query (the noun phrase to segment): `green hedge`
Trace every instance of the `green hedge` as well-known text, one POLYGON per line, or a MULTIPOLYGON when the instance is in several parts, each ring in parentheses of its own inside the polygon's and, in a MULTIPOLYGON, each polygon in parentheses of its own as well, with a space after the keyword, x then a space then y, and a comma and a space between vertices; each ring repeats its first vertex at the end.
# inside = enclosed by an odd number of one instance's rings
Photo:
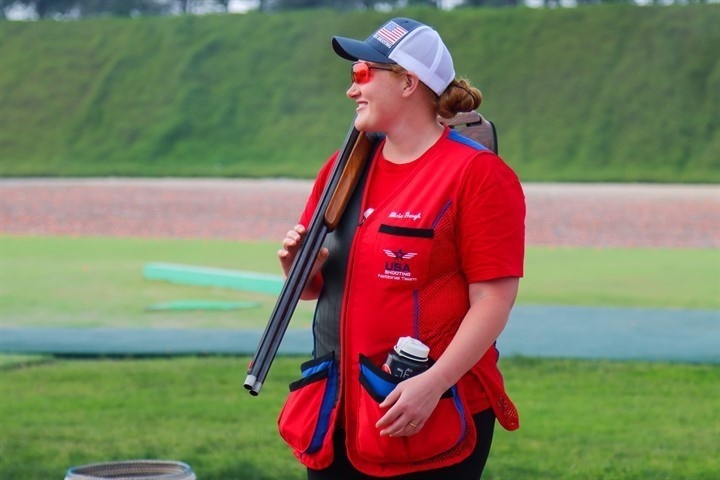
POLYGON ((486 95, 481 111, 498 126, 501 155, 528 181, 597 181, 720 182, 720 74, 720 5, 649 7, 610 5, 567 9, 459 9, 447 12, 424 9, 406 10, 391 14, 376 12, 344 13, 321 11, 217 16, 88 20, 73 22, 0 22, 0 176, 276 176, 311 177, 344 137, 355 108, 344 95, 348 84, 348 63, 333 54, 329 42, 333 33, 363 38, 390 15, 410 15, 438 28, 454 55, 458 75, 468 76, 486 95))

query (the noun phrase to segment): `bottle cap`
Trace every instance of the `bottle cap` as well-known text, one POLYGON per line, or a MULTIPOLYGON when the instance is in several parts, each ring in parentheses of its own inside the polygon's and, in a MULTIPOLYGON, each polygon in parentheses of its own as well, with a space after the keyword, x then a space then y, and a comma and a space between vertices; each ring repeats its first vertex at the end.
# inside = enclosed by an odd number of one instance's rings
POLYGON ((400 337, 397 342, 394 348, 396 352, 400 355, 413 360, 425 362, 428 358, 430 348, 420 341, 411 337, 400 337))

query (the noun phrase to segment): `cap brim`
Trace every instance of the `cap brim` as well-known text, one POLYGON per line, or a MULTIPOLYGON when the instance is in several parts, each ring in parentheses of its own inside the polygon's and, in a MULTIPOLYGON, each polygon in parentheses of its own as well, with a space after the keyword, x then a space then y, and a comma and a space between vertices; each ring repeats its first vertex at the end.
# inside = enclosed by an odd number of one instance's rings
POLYGON ((352 61, 363 60, 378 63, 397 63, 390 59, 362 41, 338 36, 332 37, 332 45, 335 52, 341 57, 352 61))

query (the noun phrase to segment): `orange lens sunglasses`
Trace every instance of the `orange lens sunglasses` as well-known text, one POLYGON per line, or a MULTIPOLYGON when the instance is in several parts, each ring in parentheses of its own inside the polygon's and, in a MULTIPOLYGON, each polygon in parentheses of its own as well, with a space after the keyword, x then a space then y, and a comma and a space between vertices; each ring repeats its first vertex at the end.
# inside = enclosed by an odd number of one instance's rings
POLYGON ((390 67, 380 66, 371 65, 365 62, 356 62, 352 64, 351 75, 351 80, 353 83, 362 84, 369 82, 372 78, 371 74, 371 70, 383 70, 390 71, 394 70, 390 67))

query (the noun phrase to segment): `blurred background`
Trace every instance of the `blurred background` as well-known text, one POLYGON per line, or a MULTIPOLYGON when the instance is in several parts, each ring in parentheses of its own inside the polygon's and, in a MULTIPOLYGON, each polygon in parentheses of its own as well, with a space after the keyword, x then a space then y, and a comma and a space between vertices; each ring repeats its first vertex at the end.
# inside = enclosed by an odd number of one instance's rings
POLYGON ((276 432, 275 422, 290 384, 310 350, 313 302, 299 304, 285 343, 260 397, 252 399, 242 388, 245 372, 282 282, 275 254, 280 239, 299 216, 317 170, 341 144, 355 111, 347 97, 348 67, 329 47, 333 34, 364 39, 388 17, 413 17, 438 29, 453 55, 457 74, 470 79, 485 95, 479 111, 497 127, 500 156, 522 177, 528 203, 526 275, 510 323, 498 342, 508 390, 521 412, 520 431, 498 431, 484 479, 720 479, 720 5, 717 1, 483 0, 411 1, 269 0, 0 0, 0 479, 61 479, 70 466, 137 458, 186 461, 202 479, 301 479, 304 473, 276 432))
POLYGON ((5 17, 21 13, 40 20, 2 22, 0 114, 1 176, 286 176, 311 178, 331 151, 341 142, 354 109, 344 95, 348 76, 346 63, 330 51, 329 40, 334 33, 363 39, 390 15, 409 15, 436 27, 453 53, 458 75, 470 78, 484 93, 483 114, 499 127, 501 152, 525 181, 717 182, 720 178, 718 103, 720 76, 717 47, 720 40, 716 3, 637 7, 633 2, 589 2, 594 5, 562 9, 556 1, 541 8, 527 8, 517 1, 464 2, 449 9, 443 2, 402 2, 276 1, 258 2, 245 14, 211 13, 230 10, 232 1, 104 0, 0 1, 5 17), (411 8, 393 13, 394 6, 407 4, 411 8))

